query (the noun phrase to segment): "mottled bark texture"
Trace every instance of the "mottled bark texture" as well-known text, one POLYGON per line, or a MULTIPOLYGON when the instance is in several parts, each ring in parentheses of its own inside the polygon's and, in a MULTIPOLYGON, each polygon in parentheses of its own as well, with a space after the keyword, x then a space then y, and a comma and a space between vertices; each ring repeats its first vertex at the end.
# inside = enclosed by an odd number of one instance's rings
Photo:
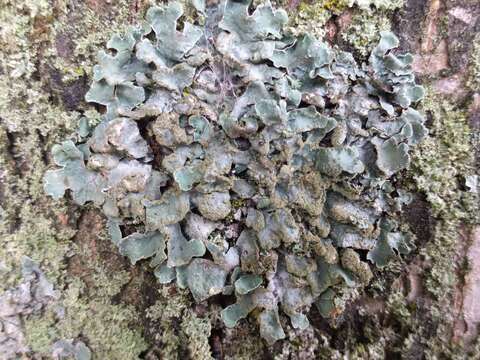
MULTIPOLYGON (((479 358, 478 327, 480 320, 480 239, 478 191, 472 183, 478 174, 480 115, 480 3, 476 0, 357 1, 353 6, 343 0, 293 1, 279 3, 289 9, 292 30, 315 32, 331 42, 365 57, 383 29, 393 29, 401 40, 401 48, 414 53, 416 74, 428 92, 421 109, 427 114, 430 137, 414 152, 411 170, 398 179, 416 196, 414 202, 405 208, 403 221, 417 236, 417 250, 374 274, 375 281, 364 291, 345 299, 344 310, 335 319, 325 320, 313 309, 309 315, 314 327, 302 332, 287 330, 287 339, 268 347, 260 340, 253 320, 245 321, 235 329, 226 330, 216 314, 222 304, 215 298, 207 303, 195 304, 189 294, 170 286, 159 286, 145 264, 130 265, 106 238, 104 219, 97 210, 76 208, 68 200, 54 201, 45 196, 42 189, 42 175, 51 164, 50 147, 72 132, 81 114, 94 121, 100 115, 82 99, 89 85, 96 53, 113 33, 137 21, 154 1, 62 0, 2 0, 0 10, 0 264, 2 293, 22 285, 20 265, 23 256, 32 257, 61 296, 18 315, 22 319, 13 330, 17 334, 0 346, 15 346, 21 358, 51 358, 54 343, 59 340, 83 342, 97 359, 271 359, 357 358, 368 359, 479 358)), ((4 323, 0 328, 1 336, 5 335, 4 323)), ((9 309, 0 309, 2 317, 9 309)))

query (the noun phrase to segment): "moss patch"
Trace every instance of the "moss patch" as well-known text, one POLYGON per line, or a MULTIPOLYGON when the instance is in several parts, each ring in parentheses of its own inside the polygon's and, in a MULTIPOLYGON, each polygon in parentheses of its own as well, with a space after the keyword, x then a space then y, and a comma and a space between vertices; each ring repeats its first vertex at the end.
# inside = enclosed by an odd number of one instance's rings
POLYGON ((473 42, 472 51, 469 67, 469 74, 468 78, 467 85, 471 90, 476 92, 480 92, 480 35, 478 35, 473 42))
POLYGON ((358 11, 358 10, 353 13, 350 24, 341 33, 341 38, 348 44, 354 47, 354 48, 362 57, 366 57, 377 43, 380 38, 380 31, 390 31, 391 27, 389 15, 385 12, 381 11, 358 11))
POLYGON ((64 298, 60 305, 64 308, 64 315, 58 316, 58 307, 49 308, 42 316, 35 316, 27 318, 25 322, 27 339, 28 343, 34 352, 47 356, 50 352, 52 343, 59 339, 83 339, 98 359, 104 358, 121 359, 119 358, 136 359, 147 347, 138 329, 130 327, 137 318, 135 310, 132 306, 115 305, 101 297, 91 297, 87 300, 83 297, 85 289, 85 284, 77 278, 64 293, 64 298))

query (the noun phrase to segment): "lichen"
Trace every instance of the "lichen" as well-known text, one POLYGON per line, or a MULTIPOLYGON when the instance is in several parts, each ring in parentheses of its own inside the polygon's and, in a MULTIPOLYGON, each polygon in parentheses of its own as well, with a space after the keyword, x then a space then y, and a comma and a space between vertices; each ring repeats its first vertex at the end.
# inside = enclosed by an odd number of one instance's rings
MULTIPOLYGON (((22 281, 14 288, 8 289, 0 295, 0 309, 1 307, 0 320, 1 327, 0 336, 0 349, 4 357, 9 359, 15 357, 19 354, 30 351, 30 345, 28 339, 25 335, 23 329, 24 325, 22 320, 25 316, 32 315, 38 315, 48 306, 58 298, 58 293, 50 282, 39 268, 31 259, 24 257, 22 261, 22 281)), ((39 341, 37 347, 46 347, 45 342, 39 341)), ((54 332, 54 329, 42 329, 45 333, 54 332)))
POLYGON ((311 2, 300 2, 289 20, 287 30, 296 35, 308 33, 320 38, 327 36, 331 36, 333 28, 325 25, 329 22, 333 22, 337 16, 341 17, 345 14, 345 20, 341 19, 339 23, 346 22, 346 28, 340 27, 341 32, 340 35, 342 39, 354 47, 363 56, 367 56, 371 51, 379 39, 379 31, 390 31, 390 17, 394 10, 397 10, 403 6, 403 0, 328 0, 311 2))
POLYGON ((40 20, 51 16, 51 7, 45 2, 19 4, 15 2, 6 1, 0 12, 2 27, 0 63, 3 70, 0 76, 0 116, 2 120, 0 124, 0 197, 2 204, 2 214, 0 224, 0 234, 4 244, 0 251, 0 256, 4 266, 8 269, 1 286, 7 288, 13 285, 18 279, 19 272, 15 271, 21 262, 22 256, 27 256, 39 263, 49 264, 45 271, 50 278, 61 277, 64 268, 63 257, 70 247, 70 240, 74 233, 73 228, 66 223, 64 227, 57 226, 61 219, 66 219, 67 208, 63 202, 52 202, 41 195, 42 177, 46 166, 41 147, 52 145, 74 129, 78 114, 74 112, 65 112, 65 108, 49 102, 50 94, 43 91, 44 83, 35 79, 35 60, 39 54, 41 42, 50 38, 50 25, 45 26, 41 37, 35 36, 42 24, 40 20))
MULTIPOLYGON (((188 288, 198 304, 217 294, 235 294, 238 301, 221 311, 225 326, 232 327, 257 308, 260 334, 270 344, 286 337, 279 310, 289 316, 291 327, 303 330, 310 326, 304 312, 326 291, 334 286, 345 299, 355 293, 339 286, 358 287, 367 285, 371 277, 369 266, 352 249, 368 250, 367 259, 381 268, 396 254, 407 254, 413 247, 410 236, 401 232, 398 223, 386 214, 395 213, 394 187, 389 178, 409 166, 409 150, 427 135, 423 116, 411 107, 423 97, 423 89, 416 84, 411 69, 412 55, 394 55, 399 40, 391 33, 384 32, 369 59, 369 72, 362 70, 350 54, 330 47, 309 34, 294 37, 282 31, 288 20, 285 10, 274 10, 269 3, 259 5, 250 15, 248 1, 227 1, 224 7, 210 9, 222 20, 202 27, 185 21, 181 31, 176 30, 184 8, 178 3, 149 8, 143 25, 129 28, 123 35, 115 35, 106 43, 111 52, 100 51, 86 100, 105 106, 106 110, 102 121, 94 128, 84 118, 76 135, 76 144, 69 140, 53 147, 52 154, 58 168, 45 173, 44 190, 53 197, 60 198, 68 191, 79 206, 92 201, 108 218, 108 228, 113 242, 132 263, 148 257, 161 284, 175 280, 179 289, 188 288), (224 231, 224 242, 211 243, 201 226, 187 225, 184 220, 194 208, 206 222, 216 222, 220 231, 225 228, 222 221, 240 228, 251 225, 251 229, 224 231), (232 196, 234 200, 249 198, 248 207, 237 209, 232 218, 232 196), (332 245, 346 249, 340 260, 330 255, 332 245), (136 121, 143 121, 145 130, 141 133, 136 121), (343 188, 355 188, 353 198, 343 188), (214 260, 202 258, 208 250, 214 260), (319 226, 311 235, 305 229, 319 226), (211 33, 212 43, 202 40, 211 33), (242 188, 230 189, 242 180, 242 188), (292 250, 301 256, 285 255, 292 250)), ((327 3, 331 11, 340 11, 333 4, 327 3)))
POLYGON ((213 359, 209 343, 209 338, 211 334, 211 324, 209 318, 200 318, 194 315, 190 314, 184 317, 182 323, 182 328, 188 340, 188 347, 191 358, 202 360, 208 360, 213 359))
POLYGON ((431 206, 434 216, 440 220, 436 225, 434 241, 428 243, 423 253, 426 258, 435 258, 426 283, 429 291, 436 296, 443 298, 448 297, 453 290, 453 286, 456 281, 456 266, 446 254, 456 251, 456 239, 461 223, 468 225, 480 222, 478 214, 475 210, 479 195, 466 191, 459 190, 459 177, 464 177, 476 173, 474 151, 476 139, 472 137, 465 112, 455 108, 447 101, 440 102, 428 96, 424 106, 430 112, 434 121, 431 128, 436 140, 429 139, 419 147, 418 152, 414 153, 414 177, 416 185, 425 195, 431 206), (439 248, 443 249, 440 254, 439 248))
POLYGON ((399 8, 403 6, 404 2, 404 0, 354 0, 350 2, 355 4, 360 8, 364 10, 368 10, 374 7, 378 9, 385 10, 394 10, 399 8))
POLYGON ((145 342, 138 327, 136 312, 132 305, 112 304, 111 299, 119 294, 131 280, 129 274, 125 271, 108 272, 105 266, 92 249, 84 245, 79 247, 75 244, 75 261, 80 261, 83 267, 82 271, 90 271, 85 277, 75 276, 70 276, 64 290, 59 293, 59 298, 41 313, 32 314, 24 319, 26 340, 33 352, 45 356, 51 354, 57 341, 64 339, 84 339, 95 356, 136 358, 146 347, 145 342))
MULTIPOLYGON (((42 179, 48 160, 44 147, 50 147, 75 129, 82 110, 85 75, 92 68, 97 43, 103 43, 111 34, 109 27, 117 28, 127 21, 130 13, 128 4, 118 1, 114 17, 110 11, 94 11, 95 2, 83 2, 67 8, 67 2, 29 1, 7 1, 2 2, 0 13, 2 25, 0 40, 2 51, 0 55, 0 118, 0 196, 1 208, 0 223, 2 280, 1 291, 7 291, 20 281, 20 265, 22 256, 29 256, 40 265, 45 274, 57 289, 62 289, 73 280, 69 261, 78 249, 72 239, 78 229, 76 224, 82 213, 64 201, 55 201, 42 195, 42 179)), ((125 278, 125 272, 118 271, 110 276, 107 271, 99 270, 106 265, 100 264, 94 255, 96 264, 85 264, 84 272, 92 274, 99 284, 96 301, 90 301, 88 293, 80 294, 77 300, 86 306, 67 308, 68 316, 67 322, 78 317, 76 311, 87 311, 92 322, 96 317, 95 307, 103 306, 102 317, 109 321, 92 323, 102 335, 114 323, 120 330, 112 335, 128 340, 123 334, 139 318, 131 317, 132 321, 116 322, 116 313, 122 314, 125 308, 121 305, 110 307, 111 296, 118 294, 119 287, 117 280, 125 278)), ((40 352, 19 352, 18 356, 31 357, 50 356, 54 342, 61 339, 63 333, 55 325, 57 319, 52 309, 23 317, 24 333, 29 347, 40 352)), ((142 350, 140 332, 136 329, 131 331, 132 338, 137 338, 139 346, 130 350, 120 351, 122 343, 110 338, 106 338, 96 343, 96 352, 105 354, 105 358, 117 357, 114 353, 138 355, 142 350), (116 344, 109 349, 109 342, 116 344)), ((83 114, 94 125, 100 116, 96 111, 90 108, 83 114)), ((84 321, 81 326, 89 327, 91 323, 84 321)))
POLYGON ((468 77, 466 85, 474 92, 480 92, 480 36, 477 35, 474 39, 472 48, 471 57, 469 62, 468 77))
POLYGON ((379 35, 381 31, 390 31, 391 29, 390 20, 387 14, 382 11, 360 11, 356 10, 353 14, 349 23, 341 33, 341 37, 344 41, 353 46, 361 56, 367 56, 372 50, 378 41, 380 37, 379 35))
POLYGON ((209 343, 209 338, 211 333, 212 325, 210 317, 210 313, 204 313, 201 316, 197 315, 197 311, 192 310, 192 302, 189 297, 187 292, 180 289, 175 290, 173 287, 164 287, 159 291, 157 302, 147 310, 147 317, 151 323, 152 329, 156 329, 156 337, 161 347, 160 355, 173 359, 181 359, 183 354, 188 354, 191 358, 208 359, 212 359, 211 349, 209 343), (175 331, 174 324, 181 324, 175 331))
MULTIPOLYGON (((2 289, 19 281, 18 271, 13 271, 23 253, 28 254, 40 262, 44 271, 62 283, 71 279, 71 270, 67 268, 70 256, 78 250, 71 241, 78 217, 83 212, 63 200, 53 201, 41 196, 41 177, 45 170, 43 154, 72 131, 79 116, 68 111, 77 105, 81 110, 87 109, 90 125, 96 126, 100 116, 82 101, 69 103, 69 87, 83 83, 90 76, 98 47, 103 47, 112 33, 124 28, 138 17, 137 9, 123 1, 117 1, 113 7, 108 2, 90 1, 76 3, 21 0, 13 2, 6 0, 0 11, 2 20, 1 41, 2 86, 0 102, 10 99, 15 101, 3 102, 0 128, 0 172, 7 171, 6 176, 0 175, 0 220, 1 234, 9 252, 0 250, 0 258, 9 269, 6 273, 2 270, 2 289), (72 50, 62 54, 57 48, 64 38, 71 39, 72 50), (59 84, 51 80, 59 74, 65 83, 59 84), (15 73, 24 75, 14 78, 9 75, 16 68, 15 73), (29 166, 30 159, 35 166, 29 166)), ((461 274, 456 274, 452 262, 452 250, 459 235, 458 226, 465 218, 462 208, 463 176, 460 171, 456 181, 450 181, 451 168, 472 169, 472 157, 466 156, 456 157, 455 151, 446 153, 445 148, 462 149, 468 142, 469 153, 475 151, 467 125, 467 114, 454 99, 442 99, 432 87, 424 111, 433 111, 430 120, 441 135, 428 140, 425 147, 416 147, 412 156, 412 170, 402 174, 401 181, 405 182, 417 172, 417 154, 423 177, 420 187, 420 199, 424 189, 431 202, 441 207, 453 201, 455 205, 435 214, 435 221, 449 224, 436 227, 424 241, 433 241, 432 247, 419 244, 428 261, 421 266, 440 262, 434 275, 423 271, 421 279, 435 277, 432 287, 437 286, 436 295, 448 294, 447 300, 428 298, 428 294, 422 294, 420 300, 407 304, 404 294, 395 293, 384 312, 381 308, 381 299, 391 294, 390 281, 406 268, 402 262, 392 261, 379 275, 376 271, 374 281, 363 296, 375 295, 374 309, 363 309, 361 301, 354 301, 353 310, 359 309, 360 317, 356 312, 351 316, 352 306, 347 306, 346 317, 341 316, 340 328, 325 328, 325 323, 314 324, 316 338, 319 342, 316 352, 317 358, 338 359, 347 356, 354 358, 417 357, 421 354, 428 358, 477 358, 480 350, 478 339, 471 353, 451 344, 451 326, 454 320, 450 317, 452 284, 461 280, 461 274), (457 127, 451 125, 446 133, 441 129, 444 123, 456 124, 458 118, 464 136, 449 140, 457 127), (426 174, 437 174, 430 179, 426 174), (458 215, 460 220, 450 220, 458 215), (420 156, 425 149, 427 156, 420 156)), ((254 315, 235 328, 222 330, 219 322, 215 323, 211 341, 213 353, 217 344, 223 344, 223 355, 228 359, 260 359, 278 354, 278 345, 268 354, 259 335, 254 315)), ((176 298, 169 285, 158 299, 158 312, 172 304, 172 317, 183 318, 182 309, 194 307, 188 291, 182 291, 183 307, 173 307, 176 298)), ((155 331, 160 338, 187 345, 189 339, 177 337, 178 320, 161 325, 144 324, 144 332, 155 331)), ((286 357, 295 358, 305 339, 300 336, 292 347, 286 340, 281 345, 286 357)), ((320 23, 313 13, 302 20, 307 32, 324 33, 320 23)), ((107 271, 95 275, 106 289, 112 284, 111 275, 116 278, 119 270, 107 271)), ((174 359, 176 355, 170 352, 171 346, 162 340, 154 355, 174 359)), ((109 259, 94 265, 97 270, 108 269, 114 249, 106 253, 109 259)), ((410 10, 402 18, 408 23, 423 18, 421 11, 412 15, 410 10)), ((142 262, 129 269, 138 277, 143 270, 142 262)), ((105 294, 116 294, 123 281, 114 284, 105 294)), ((94 270, 88 265, 84 264, 85 278, 94 270)), ((146 2, 139 2, 139 14, 145 11, 146 2)), ((143 308, 139 307, 134 313, 137 318, 142 317, 143 308)), ((429 202, 414 204, 416 208, 429 207, 429 202)), ((342 189, 349 196, 355 195, 354 189, 342 189)), ((290 20, 295 19, 296 9, 289 10, 290 20)), ((375 45, 378 34, 372 34, 371 47, 375 45)), ((409 190, 415 193, 416 185, 412 179, 409 190)), ((81 87, 75 89, 80 99, 84 91, 81 87)), ((148 339, 150 347, 157 348, 152 337, 148 339)), ((362 10, 362 14, 370 19, 370 10, 362 10)), ((371 17, 372 22, 381 21, 383 10, 380 17, 371 17)), ((406 10, 419 2, 408 2, 406 10)), ((88 294, 82 294, 82 301, 88 301, 88 294)), ((290 340, 290 330, 287 325, 285 331, 290 340)), ((186 19, 193 21, 189 11, 186 19)), ((400 35, 408 36, 409 30, 400 35)), ((118 296, 111 301, 118 303, 118 296)), ((468 214, 469 223, 473 213, 468 214)))
MULTIPOLYGON (((25 331, 28 343, 34 352, 45 356, 51 353, 55 341, 59 339, 70 339, 83 338, 88 340, 88 345, 96 357, 114 357, 137 358, 140 353, 146 349, 146 345, 138 330, 129 328, 135 321, 136 317, 134 307, 115 305, 104 301, 109 298, 101 291, 95 296, 87 300, 84 297, 85 285, 80 279, 76 279, 62 295, 61 300, 47 309, 44 313, 26 318, 25 323, 25 331)), ((115 292, 106 290, 109 295, 115 292)))
POLYGON ((142 277, 132 278, 132 274, 124 268, 118 269, 119 264, 113 264, 111 253, 115 250, 114 245, 109 242, 105 231, 100 228, 94 237, 100 242, 97 246, 105 246, 105 249, 92 248, 88 242, 76 244, 75 249, 76 254, 70 263, 70 267, 79 267, 77 271, 72 271, 72 275, 69 279, 67 287, 63 292, 60 305, 65 309, 65 315, 56 322, 55 327, 63 339, 82 338, 86 340, 88 345, 95 357, 99 356, 117 358, 123 357, 130 358, 137 358, 147 347, 144 334, 135 304, 114 300, 120 298, 128 286, 131 291, 142 281, 142 277), (107 254, 105 258, 98 255, 103 252, 107 254))
POLYGON ((289 20, 288 28, 293 34, 298 35, 308 33, 320 38, 322 38, 325 34, 325 30, 324 26, 333 14, 329 9, 325 7, 322 1, 310 3, 301 2, 299 7, 293 14, 289 20))
POLYGON ((387 343, 393 341, 397 344, 394 352, 411 357, 420 350, 429 357, 461 358, 478 356, 478 350, 475 346, 469 347, 460 342, 452 340, 452 326, 456 320, 454 311, 445 311, 454 301, 465 270, 463 262, 452 261, 453 256, 460 256, 459 238, 461 231, 480 223, 480 218, 475 210, 478 206, 478 194, 466 190, 463 186, 464 177, 477 172, 474 149, 479 147, 478 140, 474 135, 468 125, 468 116, 465 110, 458 107, 452 100, 436 95, 433 89, 428 89, 426 98, 422 105, 423 110, 431 116, 431 136, 427 139, 412 152, 411 190, 416 190, 424 195, 432 216, 431 235, 420 251, 420 259, 425 262, 421 282, 423 299, 428 298, 429 304, 425 305, 420 301, 408 299, 404 294, 398 291, 393 291, 388 295, 386 312, 391 317, 390 321, 399 325, 405 335, 401 341, 395 340, 395 335, 388 328, 379 332, 375 342, 387 343))

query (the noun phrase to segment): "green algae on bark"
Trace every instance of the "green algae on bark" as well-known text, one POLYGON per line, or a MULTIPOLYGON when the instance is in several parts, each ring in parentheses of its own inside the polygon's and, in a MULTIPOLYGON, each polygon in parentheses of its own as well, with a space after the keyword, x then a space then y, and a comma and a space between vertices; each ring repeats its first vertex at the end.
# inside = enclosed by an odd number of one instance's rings
MULTIPOLYGON (((46 165, 37 156, 40 148, 46 154, 52 145, 74 129, 78 115, 66 116, 67 104, 70 108, 87 108, 85 104, 62 94, 70 94, 73 88, 82 98, 82 90, 77 86, 90 71, 97 51, 110 37, 113 29, 118 30, 137 14, 124 2, 117 2, 114 11, 107 3, 88 1, 72 8, 68 20, 64 15, 67 2, 44 2, 22 0, 6 2, 2 10, 2 38, 2 74, 2 99, 16 99, 9 94, 19 91, 20 97, 16 101, 2 104, 0 151, 1 167, 8 170, 8 183, 4 176, 0 181, 0 198, 2 202, 0 212, 1 226, 7 225, 2 231, 2 239, 6 239, 8 252, 0 254, 2 260, 8 259, 8 269, 14 269, 21 254, 30 254, 43 265, 45 271, 62 282, 71 278, 64 255, 72 253, 71 241, 79 214, 78 209, 66 207, 65 202, 45 199, 42 205, 37 202, 30 204, 28 198, 18 197, 23 194, 34 199, 41 198, 41 177, 46 165), (46 38, 37 34, 49 34, 41 30, 44 23, 51 23, 56 30, 46 38), (56 72, 46 73, 45 63, 53 64, 56 72), (59 71, 64 84, 50 80, 59 71), (9 74, 13 69, 17 69, 14 74, 28 74, 13 78, 9 74), (28 160, 33 157, 35 166, 28 166, 28 160), (35 134, 34 129, 42 130, 42 134, 35 134), (41 241, 35 235, 42 234, 41 241), (18 100, 26 100, 20 105, 18 100), (74 53, 70 52, 72 43, 74 53), (4 65, 13 64, 13 68, 4 65)), ((388 306, 395 318, 403 317, 402 324, 409 324, 400 329, 395 319, 376 321, 376 314, 362 319, 364 323, 359 331, 354 325, 351 332, 335 332, 338 338, 347 339, 345 347, 340 346, 329 336, 334 330, 315 325, 316 334, 311 340, 314 356, 298 350, 305 344, 303 334, 296 340, 287 333, 288 338, 294 340, 290 346, 288 340, 282 346, 282 356, 295 358, 302 354, 302 359, 315 358, 339 358, 348 351, 352 357, 384 357, 390 354, 393 346, 406 357, 423 353, 438 356, 450 342, 448 326, 442 326, 438 331, 432 330, 430 308, 418 308, 417 312, 425 313, 425 318, 415 320, 415 305, 407 304, 403 294, 388 306), (360 343, 358 335, 364 336, 360 343), (401 306, 404 310, 396 312, 401 306)), ((208 315, 216 329, 210 338, 214 355, 220 355, 223 343, 223 356, 232 359, 250 359, 261 358, 268 352, 257 336, 255 326, 245 322, 241 327, 221 332, 215 318, 208 315)), ((437 205, 443 196, 447 201, 461 190, 461 178, 457 185, 451 184, 445 189, 432 187, 429 191, 431 201, 437 205)), ((142 333, 157 331, 160 335, 170 331, 178 343, 183 342, 173 330, 176 323, 172 314, 172 320, 159 327, 146 325, 142 333)), ((434 237, 446 237, 447 243, 452 243, 459 233, 456 225, 449 225, 447 231, 441 226, 434 237)), ((433 264, 450 253, 441 252, 441 241, 429 250, 429 261, 433 264)), ((148 336, 149 345, 155 349, 150 353, 169 354, 166 347, 153 336, 148 336)), ((426 172, 442 167, 442 163, 425 158, 422 162, 426 172)), ((310 29, 320 29, 319 22, 312 15, 302 21, 310 29)), ((392 291, 387 285, 389 266, 382 274, 383 297, 392 291)), ((449 263, 442 262, 436 282, 451 269, 449 263)), ((18 280, 17 271, 8 271, 8 284, 13 284, 18 280)), ((434 321, 442 317, 442 305, 433 308, 434 321)), ((442 116, 452 113, 449 109, 435 118, 441 130, 442 116)), ((461 108, 452 119, 453 124, 457 115, 464 119, 466 115, 461 108)), ((456 353, 448 352, 447 356, 461 356, 465 353, 459 348, 456 353)), ((440 220, 449 214, 447 210, 435 216, 440 220)), ((138 317, 142 317, 142 307, 133 310, 138 317)), ((164 299, 158 305, 160 309, 170 303, 164 299)), ((357 323, 348 317, 342 320, 346 324, 357 323)), ((449 163, 453 167, 463 164, 463 160, 449 163)), ((429 144, 438 150, 436 137, 429 144)), ((103 281, 104 287, 111 282, 107 276, 103 281)), ((103 262, 95 266, 105 268, 107 263, 103 262)), ((105 344, 98 345, 106 347, 110 339, 105 339, 105 344)), ((412 158, 415 173, 416 156, 412 158)), ((93 269, 84 267, 87 274, 93 269)), ((146 11, 145 4, 138 11, 146 11)), ((432 101, 432 109, 437 105, 432 101)), ((452 280, 445 283, 451 286, 452 280)))

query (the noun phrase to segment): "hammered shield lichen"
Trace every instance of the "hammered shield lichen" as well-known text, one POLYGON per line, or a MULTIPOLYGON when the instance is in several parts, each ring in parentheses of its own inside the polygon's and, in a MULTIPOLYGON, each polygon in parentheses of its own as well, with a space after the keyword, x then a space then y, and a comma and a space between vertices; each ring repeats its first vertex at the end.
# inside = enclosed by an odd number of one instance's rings
POLYGON ((303 329, 309 326, 306 313, 314 303, 325 317, 334 311, 332 300, 343 287, 366 286, 373 275, 367 262, 361 261, 360 251, 376 266, 384 266, 393 255, 408 253, 414 245, 410 234, 401 232, 395 219, 399 200, 394 177, 409 166, 409 148, 419 143, 426 134, 423 116, 411 107, 423 97, 423 88, 415 84, 411 68, 412 56, 394 52, 399 40, 391 33, 383 33, 367 64, 358 65, 352 55, 307 35, 296 37, 283 31, 288 19, 285 10, 274 10, 269 2, 250 12, 249 1, 231 1, 205 9, 200 1, 196 7, 205 18, 202 26, 179 21, 184 11, 179 3, 149 8, 145 23, 109 40, 107 52, 100 52, 87 100, 107 108, 102 122, 93 129, 82 128, 76 144, 69 139, 53 149, 54 159, 59 168, 45 174, 45 192, 58 199, 68 190, 76 203, 94 202, 106 215, 112 240, 132 264, 148 257, 160 284, 175 281, 178 287, 189 289, 198 303, 220 293, 237 299, 220 313, 225 325, 231 328, 257 308, 260 333, 269 344, 285 336, 281 318, 287 314, 293 327, 303 329))

